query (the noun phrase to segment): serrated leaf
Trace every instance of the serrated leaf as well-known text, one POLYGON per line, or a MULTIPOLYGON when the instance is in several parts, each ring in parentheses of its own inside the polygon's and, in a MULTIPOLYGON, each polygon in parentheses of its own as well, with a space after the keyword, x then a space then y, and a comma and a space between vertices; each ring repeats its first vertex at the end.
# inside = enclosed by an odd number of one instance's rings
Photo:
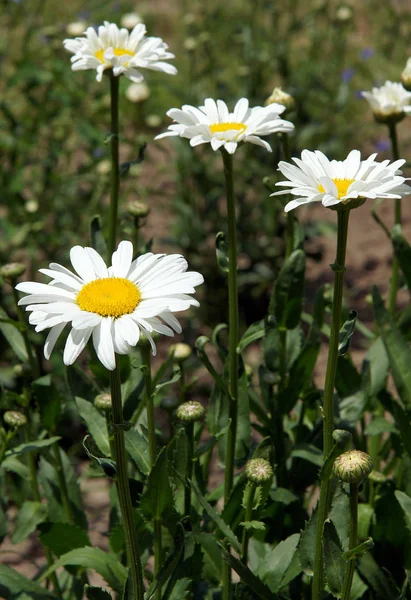
POLYGON ((92 586, 86 584, 84 588, 85 597, 89 600, 112 600, 112 596, 105 590, 101 588, 92 586))
POLYGON ((221 576, 222 560, 220 547, 214 535, 204 532, 202 532, 195 535, 196 541, 200 544, 204 554, 212 566, 215 578, 220 581, 221 576))
POLYGON ((313 569, 315 553, 316 534, 318 507, 316 507, 313 512, 308 522, 306 522, 304 531, 302 531, 299 549, 300 559, 302 568, 307 575, 312 576, 313 574, 313 569))
POLYGON ((148 475, 150 471, 150 462, 148 442, 147 438, 137 429, 131 429, 125 433, 125 445, 127 451, 141 473, 148 475))
POLYGON ((154 580, 147 591, 144 595, 144 600, 150 600, 156 593, 168 580, 175 570, 182 556, 184 548, 184 531, 183 526, 179 525, 172 549, 169 553, 164 563, 161 567, 154 580))
POLYGON ((352 337, 355 331, 357 316, 358 318, 358 314, 356 310, 351 310, 349 314, 349 318, 345 322, 340 330, 339 335, 338 355, 343 356, 348 352, 350 346, 352 337))
POLYGON ((323 540, 324 548, 324 560, 326 580, 330 591, 334 596, 340 597, 344 579, 346 564, 342 556, 343 553, 338 535, 334 525, 331 521, 327 520, 324 524, 324 536, 323 540))
POLYGON ((22 505, 18 514, 12 540, 14 544, 18 544, 27 538, 36 528, 40 524, 47 518, 47 507, 39 502, 31 501, 25 501, 22 505))
POLYGON ((157 521, 168 511, 173 511, 173 496, 168 474, 167 455, 165 446, 158 455, 155 463, 151 471, 147 481, 146 488, 141 504, 141 508, 145 515, 151 517, 157 521))
POLYGON ((110 456, 110 446, 108 436, 106 420, 94 406, 92 403, 80 397, 76 396, 75 401, 80 415, 86 424, 89 432, 97 445, 101 453, 106 457, 110 456))
POLYGON ((389 422, 384 417, 380 417, 376 416, 372 421, 368 423, 364 432, 365 435, 380 435, 383 433, 390 433, 399 434, 398 430, 393 423, 389 422))
POLYGON ((61 556, 58 561, 46 570, 41 576, 41 581, 47 578, 58 568, 64 566, 80 566, 87 569, 93 569, 102 576, 105 580, 116 592, 121 593, 127 579, 127 569, 119 562, 115 556, 98 548, 85 547, 73 550, 61 556))
POLYGON ((273 594, 272 590, 258 577, 242 562, 230 553, 220 544, 220 546, 224 559, 229 565, 240 577, 242 582, 244 582, 257 596, 260 600, 275 600, 278 598, 277 594, 273 594))
POLYGON ((305 253, 301 250, 295 250, 286 260, 276 280, 269 308, 269 314, 274 314, 278 324, 289 329, 294 329, 299 323, 301 314, 304 286, 305 262, 305 253))
POLYGON ((50 446, 61 439, 58 435, 44 440, 39 440, 33 441, 16 446, 7 450, 5 454, 5 458, 13 456, 18 456, 33 452, 41 451, 43 449, 50 446))
POLYGON ((258 574, 264 583, 266 583, 273 593, 277 593, 290 581, 288 572, 291 568, 293 578, 303 571, 298 559, 297 565, 294 564, 293 560, 298 548, 300 538, 300 534, 293 534, 285 540, 281 542, 273 549, 268 552, 258 570, 258 574))
POLYGON ((70 523, 57 522, 57 523, 47 522, 49 523, 42 523, 39 528, 40 533, 39 536, 42 544, 50 550, 58 557, 59 557, 77 548, 85 547, 90 545, 90 541, 86 532, 78 526, 70 523))
POLYGON ((0 564, 0 596, 6 600, 14 600, 21 597, 23 593, 27 594, 32 600, 57 600, 57 596, 37 583, 28 579, 13 569, 5 565, 0 564))
POLYGON ((16 325, 4 321, 10 321, 9 317, 2 307, 0 307, 0 330, 4 337, 7 341, 20 361, 25 362, 28 360, 28 357, 22 333, 18 329, 20 323, 16 322, 16 325))
POLYGON ((263 522, 254 520, 250 520, 252 521, 245 521, 240 523, 241 526, 248 531, 253 531, 251 530, 260 531, 264 531, 266 530, 266 526, 263 522))

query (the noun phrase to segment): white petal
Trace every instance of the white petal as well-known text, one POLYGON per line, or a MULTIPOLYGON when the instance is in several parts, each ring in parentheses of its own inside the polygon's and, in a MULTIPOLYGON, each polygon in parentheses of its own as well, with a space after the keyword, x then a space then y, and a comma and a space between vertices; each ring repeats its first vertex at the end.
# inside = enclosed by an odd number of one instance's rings
POLYGON ((93 327, 97 326, 100 322, 102 318, 100 315, 91 312, 81 311, 72 319, 72 327, 75 329, 84 329, 89 327, 93 327))
POLYGON ((69 365, 73 364, 80 354, 85 347, 88 341, 93 330, 92 328, 88 328, 80 330, 71 329, 67 339, 63 355, 63 361, 65 365, 69 365))
POLYGON ((133 246, 131 242, 127 241, 123 241, 118 245, 118 249, 113 253, 112 258, 112 272, 115 277, 126 278, 129 272, 132 261, 133 250, 133 246))
POLYGON ((49 360, 58 338, 65 327, 66 323, 62 323, 53 327, 52 327, 46 339, 44 347, 44 355, 47 361, 49 360))
POLYGON ((96 275, 94 269, 93 264, 90 259, 88 254, 84 248, 80 246, 76 246, 71 249, 70 254, 70 259, 74 269, 83 280, 86 283, 96 279, 96 275))
POLYGON ((93 344, 99 359, 106 368, 111 371, 115 369, 116 365, 113 340, 112 327, 112 319, 109 317, 102 319, 101 323, 93 329, 93 344))

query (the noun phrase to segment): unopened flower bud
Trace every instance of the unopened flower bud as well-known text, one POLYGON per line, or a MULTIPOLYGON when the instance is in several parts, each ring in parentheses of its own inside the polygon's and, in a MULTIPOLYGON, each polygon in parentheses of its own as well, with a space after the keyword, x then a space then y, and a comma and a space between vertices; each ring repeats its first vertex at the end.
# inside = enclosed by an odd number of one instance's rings
POLYGON ((127 13, 123 15, 120 22, 121 22, 122 27, 124 27, 128 29, 133 29, 137 24, 142 23, 142 19, 139 14, 133 12, 131 13, 127 13))
POLYGON ((245 471, 248 480, 258 485, 268 482, 272 478, 273 474, 273 470, 269 461, 263 458, 256 458, 249 461, 246 466, 245 471))
POLYGON ((160 126, 162 122, 162 118, 159 115, 153 114, 149 115, 148 115, 145 121, 148 127, 152 128, 156 128, 160 126))
POLYGON ((94 400, 94 406, 98 409, 105 411, 110 410, 112 406, 111 394, 109 393, 104 393, 97 395, 94 400))
POLYGON ((173 354, 174 359, 178 362, 182 362, 189 358, 192 353, 192 349, 188 344, 182 343, 178 343, 170 346, 170 354, 173 354))
POLYGON ((336 19, 341 22, 344 22, 349 20, 352 18, 353 12, 351 7, 346 5, 341 5, 337 10, 336 15, 336 19))
POLYGON ((0 269, 0 276, 7 280, 14 281, 24 273, 26 269, 25 265, 21 263, 8 263, 10 264, 3 265, 0 269))
POLYGON ((184 40, 184 48, 189 51, 192 51, 196 49, 197 45, 197 41, 195 38, 189 37, 184 40))
POLYGON ((184 422, 194 422, 202 420, 205 411, 203 406, 197 401, 189 401, 185 402, 178 407, 176 413, 178 419, 184 422))
POLYGON ((404 87, 407 91, 411 91, 411 58, 408 58, 406 65, 401 75, 401 80, 404 87))
POLYGON ((33 199, 34 200, 28 200, 25 204, 25 208, 28 213, 32 214, 38 211, 39 207, 39 205, 38 201, 33 199))
POLYGON ((74 37, 81 36, 86 31, 87 27, 87 23, 83 21, 78 21, 67 24, 66 29, 67 34, 74 37))
POLYGON ((136 103, 140 103, 146 100, 150 95, 150 91, 147 85, 143 82, 136 82, 128 86, 125 93, 126 98, 132 102, 136 103))
POLYGON ((111 169, 111 161, 107 159, 104 159, 97 164, 96 169, 97 173, 100 175, 106 175, 110 173, 111 169))
POLYGON ((359 483, 368 477, 374 467, 370 456, 362 451, 355 450, 351 450, 340 455, 335 461, 333 467, 334 475, 341 481, 349 483, 359 483))
POLYGON ((279 87, 275 87, 271 95, 265 100, 265 105, 269 105, 275 103, 282 105, 288 110, 293 109, 295 105, 295 101, 293 97, 289 94, 285 92, 279 87))
POLYGON ((134 200, 136 201, 131 201, 127 203, 126 208, 129 214, 135 217, 140 217, 138 218, 146 217, 150 212, 150 207, 145 203, 140 201, 134 200))
POLYGON ((5 423, 10 427, 16 429, 24 426, 28 423, 25 415, 17 411, 5 411, 3 418, 5 423))

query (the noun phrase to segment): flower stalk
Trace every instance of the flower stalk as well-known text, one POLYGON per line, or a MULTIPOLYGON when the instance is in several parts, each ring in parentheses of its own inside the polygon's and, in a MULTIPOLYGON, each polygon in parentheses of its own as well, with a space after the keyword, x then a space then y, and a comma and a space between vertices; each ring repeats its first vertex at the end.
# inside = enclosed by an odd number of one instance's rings
MULTIPOLYGON (((349 508, 350 512, 349 535, 349 550, 353 549, 357 546, 358 540, 358 504, 359 482, 353 482, 350 486, 349 508)), ((355 568, 355 556, 348 561, 344 578, 341 598, 344 600, 349 600, 355 568)))
POLYGON ((109 225, 108 248, 108 255, 111 256, 115 249, 116 244, 117 219, 120 182, 119 155, 119 77, 116 77, 111 71, 110 78, 111 114, 111 133, 110 137, 111 149, 111 185, 110 204, 109 225))
POLYGON ((129 569, 130 569, 132 597, 138 600, 143 600, 144 596, 144 587, 140 554, 134 521, 130 491, 128 481, 126 457, 124 437, 124 430, 123 411, 121 397, 121 389, 119 369, 117 365, 114 370, 110 372, 113 423, 114 433, 114 443, 116 466, 116 483, 120 506, 121 514, 124 525, 129 569))
MULTIPOLYGON (((392 266, 392 271, 390 283, 389 302, 389 308, 392 315, 395 311, 396 301, 398 291, 399 277, 399 265, 398 260, 394 254, 392 266)), ((389 134, 391 142, 392 156, 394 161, 398 160, 399 156, 397 130, 395 121, 388 124, 389 134)), ((394 212, 394 221, 395 225, 401 225, 401 198, 395 199, 394 212)))
MULTIPOLYGON (((248 484, 249 488, 246 492, 246 498, 245 515, 244 519, 245 523, 246 523, 252 520, 252 516, 254 501, 255 493, 257 486, 256 484, 250 481, 248 484)), ((244 525, 242 535, 242 550, 241 554, 243 563, 247 566, 248 558, 248 552, 249 532, 244 525)))
POLYGON ((157 455, 156 441, 155 424, 154 408, 152 390, 151 365, 151 351, 148 342, 141 345, 141 350, 144 369, 145 390, 144 393, 144 402, 147 414, 147 423, 149 447, 150 462, 151 468, 153 468, 157 455))
MULTIPOLYGON (((333 268, 335 274, 330 336, 329 349, 324 389, 323 410, 323 438, 324 462, 332 449, 333 440, 332 435, 334 427, 334 388, 338 357, 339 332, 340 328, 346 251, 350 208, 341 206, 337 211, 338 224, 336 258, 333 268)), ((312 600, 321 600, 324 586, 323 567, 323 532, 324 522, 330 509, 331 491, 331 482, 330 478, 324 478, 321 482, 317 521, 314 564, 314 571, 312 587, 312 600)))

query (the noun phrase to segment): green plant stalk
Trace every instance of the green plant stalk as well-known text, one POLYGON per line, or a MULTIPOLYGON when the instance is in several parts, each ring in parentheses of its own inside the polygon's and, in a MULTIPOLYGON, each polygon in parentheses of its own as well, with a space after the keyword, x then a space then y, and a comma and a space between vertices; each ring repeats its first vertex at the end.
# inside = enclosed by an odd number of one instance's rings
MULTIPOLYGON (((392 266, 392 272, 390 284, 389 299, 389 308, 392 315, 395 311, 396 301, 398 291, 399 277, 399 265, 398 260, 394 254, 392 266)), ((396 124, 391 124, 388 126, 391 143, 393 161, 397 161, 399 157, 398 142, 396 124)), ((401 225, 401 199, 395 199, 394 216, 394 221, 396 225, 401 225)))
MULTIPOLYGON (((30 478, 30 484, 35 501, 41 503, 41 498, 37 478, 36 466, 34 453, 28 453, 27 456, 30 478)), ((52 572, 50 576, 54 589, 56 593, 59 598, 63 598, 62 590, 61 590, 56 573, 52 572)), ((52 567, 54 563, 53 556, 50 550, 45 546, 43 546, 47 562, 48 567, 52 567)), ((30 441, 29 438, 27 426, 25 428, 25 442, 27 443, 30 441)))
MULTIPOLYGON (((248 495, 244 521, 248 522, 252 520, 252 516, 256 485, 250 482, 249 484, 251 487, 250 492, 248 495)), ((249 533, 245 526, 243 527, 242 538, 242 550, 241 554, 243 563, 247 566, 248 558, 248 551, 249 533)))
MULTIPOLYGON (((294 229, 295 219, 293 211, 289 211, 286 215, 286 258, 288 258, 294 249, 294 229)), ((281 140, 284 158, 286 162, 291 162, 291 155, 289 147, 289 141, 287 133, 281 133, 281 140)))
MULTIPOLYGON (((357 546, 358 542, 358 501, 359 485, 357 481, 356 483, 350 483, 350 497, 349 506, 350 514, 349 537, 349 550, 353 549, 357 546)), ((341 600, 349 600, 355 568, 355 557, 347 562, 342 591, 341 600)))
MULTIPOLYGON (((233 169, 232 155, 222 149, 226 189, 228 236, 229 270, 228 277, 229 299, 229 394, 228 398, 229 406, 229 416, 231 423, 227 434, 226 461, 224 488, 224 504, 228 502, 233 486, 238 410, 238 359, 237 352, 239 321, 238 308, 237 265, 237 250, 236 217, 234 192, 233 169)), ((230 567, 226 562, 223 567, 223 600, 229 600, 231 596, 232 584, 230 567)))
POLYGON ((69 524, 73 524, 75 522, 71 504, 69 497, 67 484, 65 475, 59 447, 58 443, 54 443, 52 448, 54 456, 56 463, 56 470, 63 504, 69 524))
POLYGON ((33 379, 37 379, 40 375, 40 369, 37 360, 36 354, 30 341, 28 333, 27 324, 23 313, 18 304, 19 300, 18 294, 13 281, 12 288, 13 298, 15 302, 15 306, 17 317, 21 327, 21 331, 23 338, 26 350, 33 379))
POLYGON ((150 461, 151 468, 153 468, 157 455, 156 441, 155 424, 154 408, 152 390, 151 367, 151 351, 149 346, 145 344, 142 344, 141 349, 143 364, 145 367, 144 371, 145 389, 144 395, 145 397, 144 402, 146 407, 149 449, 150 461))
POLYGON ((116 466, 116 483, 122 519, 123 521, 126 540, 128 562, 131 578, 131 598, 138 600, 144 600, 144 587, 140 554, 133 515, 132 505, 129 485, 128 480, 124 434, 123 411, 121 397, 121 392, 120 373, 117 365, 114 370, 110 372, 113 423, 114 431, 114 442, 116 466))
POLYGON ((181 361, 179 365, 180 373, 180 402, 181 404, 185 402, 186 398, 185 379, 185 374, 183 361, 181 361))
POLYGON ((119 158, 119 77, 114 76, 111 72, 109 79, 110 79, 111 108, 111 134, 110 138, 111 146, 111 185, 110 204, 109 225, 108 248, 108 257, 110 258, 116 247, 116 235, 120 181, 119 158))
MULTIPOLYGON (((188 445, 187 460, 187 476, 188 482, 191 482, 193 467, 194 443, 194 422, 190 422, 186 423, 185 427, 187 438, 188 445)), ((186 517, 190 517, 191 509, 191 485, 188 483, 186 483, 184 491, 184 513, 186 517)))
MULTIPOLYGON (((323 406, 323 444, 325 461, 331 451, 333 444, 332 434, 334 427, 334 388, 338 357, 338 350, 341 315, 346 250, 350 209, 337 210, 338 225, 336 258, 334 266, 335 276, 328 359, 327 364, 325 380, 323 406)), ((330 479, 324 478, 321 482, 316 534, 314 565, 314 572, 312 586, 312 600, 321 600, 324 585, 323 568, 323 527, 330 507, 331 483, 330 479)))

